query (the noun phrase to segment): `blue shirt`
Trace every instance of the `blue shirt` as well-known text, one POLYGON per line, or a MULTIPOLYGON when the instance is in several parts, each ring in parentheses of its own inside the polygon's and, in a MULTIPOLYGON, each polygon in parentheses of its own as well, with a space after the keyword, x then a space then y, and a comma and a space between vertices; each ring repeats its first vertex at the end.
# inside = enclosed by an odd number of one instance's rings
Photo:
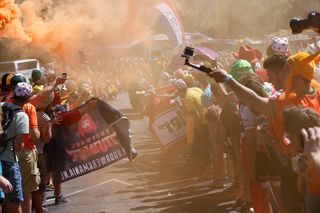
POLYGON ((206 89, 204 91, 201 97, 201 102, 203 107, 207 108, 213 105, 214 103, 213 95, 211 89, 211 85, 208 85, 206 89))

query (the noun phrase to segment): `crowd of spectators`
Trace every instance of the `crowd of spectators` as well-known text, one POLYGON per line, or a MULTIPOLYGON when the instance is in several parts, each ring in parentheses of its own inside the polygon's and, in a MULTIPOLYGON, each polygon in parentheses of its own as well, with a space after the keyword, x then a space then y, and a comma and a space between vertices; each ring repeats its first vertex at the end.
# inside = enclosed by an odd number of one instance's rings
POLYGON ((320 212, 319 136, 319 118, 320 106, 319 85, 316 73, 319 72, 320 51, 315 49, 311 52, 293 52, 290 48, 288 39, 284 37, 273 37, 269 45, 263 52, 248 45, 242 45, 239 50, 227 56, 223 53, 224 58, 217 58, 219 67, 215 61, 209 58, 198 62, 204 64, 212 70, 208 75, 204 73, 184 67, 173 72, 163 72, 157 88, 171 85, 177 90, 169 95, 153 93, 163 101, 168 99, 175 100, 168 103, 178 105, 184 113, 187 130, 187 136, 186 149, 189 157, 195 162, 197 167, 213 170, 214 176, 214 186, 219 187, 226 187, 226 177, 232 170, 233 185, 240 188, 240 195, 236 200, 237 210, 243 211, 266 212, 320 212), (232 162, 232 168, 228 167, 228 162, 232 162))

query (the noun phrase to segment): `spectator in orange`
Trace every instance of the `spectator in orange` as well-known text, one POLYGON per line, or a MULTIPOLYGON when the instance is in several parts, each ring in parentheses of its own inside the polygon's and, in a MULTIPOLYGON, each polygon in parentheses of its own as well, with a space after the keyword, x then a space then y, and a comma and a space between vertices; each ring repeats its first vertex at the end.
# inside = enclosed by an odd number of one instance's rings
MULTIPOLYGON (((314 77, 315 71, 315 64, 320 58, 318 57, 319 53, 309 55, 308 53, 300 52, 288 58, 287 62, 284 69, 287 69, 289 74, 287 78, 286 86, 285 87, 286 99, 282 100, 273 100, 261 97, 252 90, 241 85, 235 80, 225 71, 219 68, 212 71, 209 76, 219 82, 223 82, 231 88, 240 100, 251 108, 262 114, 267 115, 271 120, 271 125, 281 151, 282 162, 287 160, 285 158, 289 156, 290 152, 289 147, 289 143, 284 136, 282 111, 285 107, 294 105, 297 106, 306 106, 312 108, 318 112, 320 112, 320 92, 309 85, 314 77)), ((284 167, 283 171, 288 170, 282 176, 282 182, 281 186, 283 191, 282 203, 285 210, 298 212, 303 209, 303 204, 301 204, 299 195, 290 184, 284 183, 285 179, 289 177, 292 179, 286 181, 294 182, 295 176, 289 172, 293 170, 289 167, 284 167)))

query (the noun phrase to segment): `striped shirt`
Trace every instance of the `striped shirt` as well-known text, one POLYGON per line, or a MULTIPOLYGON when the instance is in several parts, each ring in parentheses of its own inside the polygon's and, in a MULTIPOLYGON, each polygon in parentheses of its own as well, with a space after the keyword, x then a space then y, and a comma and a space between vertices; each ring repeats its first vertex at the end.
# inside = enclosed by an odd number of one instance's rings
MULTIPOLYGON (((45 112, 41 111, 37 111, 38 127, 41 135, 42 131, 42 128, 51 120, 50 118, 45 112)), ((40 138, 35 141, 35 144, 37 149, 39 153, 39 154, 43 154, 43 152, 44 144, 45 144, 42 138, 42 136, 40 136, 40 138)))

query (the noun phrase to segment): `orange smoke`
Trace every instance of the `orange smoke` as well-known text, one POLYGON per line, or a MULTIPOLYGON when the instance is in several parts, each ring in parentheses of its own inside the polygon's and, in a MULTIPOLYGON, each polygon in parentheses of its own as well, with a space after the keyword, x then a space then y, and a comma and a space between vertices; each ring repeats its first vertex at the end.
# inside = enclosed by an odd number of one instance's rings
MULTIPOLYGON (((138 0, 134 1, 129 1, 126 3, 125 22, 122 27, 122 32, 127 32, 119 39, 122 39, 122 42, 127 41, 133 40, 140 39, 149 34, 150 33, 150 29, 143 22, 143 14, 145 14, 151 8, 148 8, 144 5, 148 5, 148 0, 138 0)), ((152 18, 149 14, 148 18, 152 18)), ((151 1, 149 0, 149 6, 151 1)))
POLYGON ((0 30, 4 28, 7 24, 11 22, 18 17, 18 10, 19 10, 16 4, 14 4, 13 0, 0 0, 0 30))
POLYGON ((35 46, 42 48, 67 64, 77 63, 81 62, 81 55, 85 56, 87 60, 97 60, 97 56, 102 57, 111 53, 107 47, 129 42, 145 38, 150 34, 156 18, 154 12, 154 4, 160 0, 121 0, 115 1, 95 0, 91 0, 89 5, 87 0, 67 1, 60 1, 59 4, 52 0, 25 0, 21 5, 14 4, 14 0, 0 0, 0 38, 7 38, 18 39, 35 46))
POLYGON ((24 17, 24 30, 31 36, 33 44, 40 45, 50 52, 58 56, 59 59, 65 63, 75 63, 79 62, 79 56, 82 52, 88 58, 94 55, 93 60, 95 60, 97 55, 101 56, 109 53, 104 50, 107 47, 144 38, 150 33, 150 24, 153 20, 152 16, 153 0, 120 0, 111 2, 103 0, 91 0, 89 5, 87 0, 70 1, 60 2, 62 4, 54 5, 51 0, 25 0, 21 6, 21 10, 24 17), (44 8, 48 10, 50 14, 42 14, 44 8))
POLYGON ((25 42, 30 42, 31 38, 26 34, 23 28, 22 24, 20 20, 20 10, 17 4, 15 4, 13 0, 0 0, 0 38, 8 38, 17 39, 21 40, 25 42))

